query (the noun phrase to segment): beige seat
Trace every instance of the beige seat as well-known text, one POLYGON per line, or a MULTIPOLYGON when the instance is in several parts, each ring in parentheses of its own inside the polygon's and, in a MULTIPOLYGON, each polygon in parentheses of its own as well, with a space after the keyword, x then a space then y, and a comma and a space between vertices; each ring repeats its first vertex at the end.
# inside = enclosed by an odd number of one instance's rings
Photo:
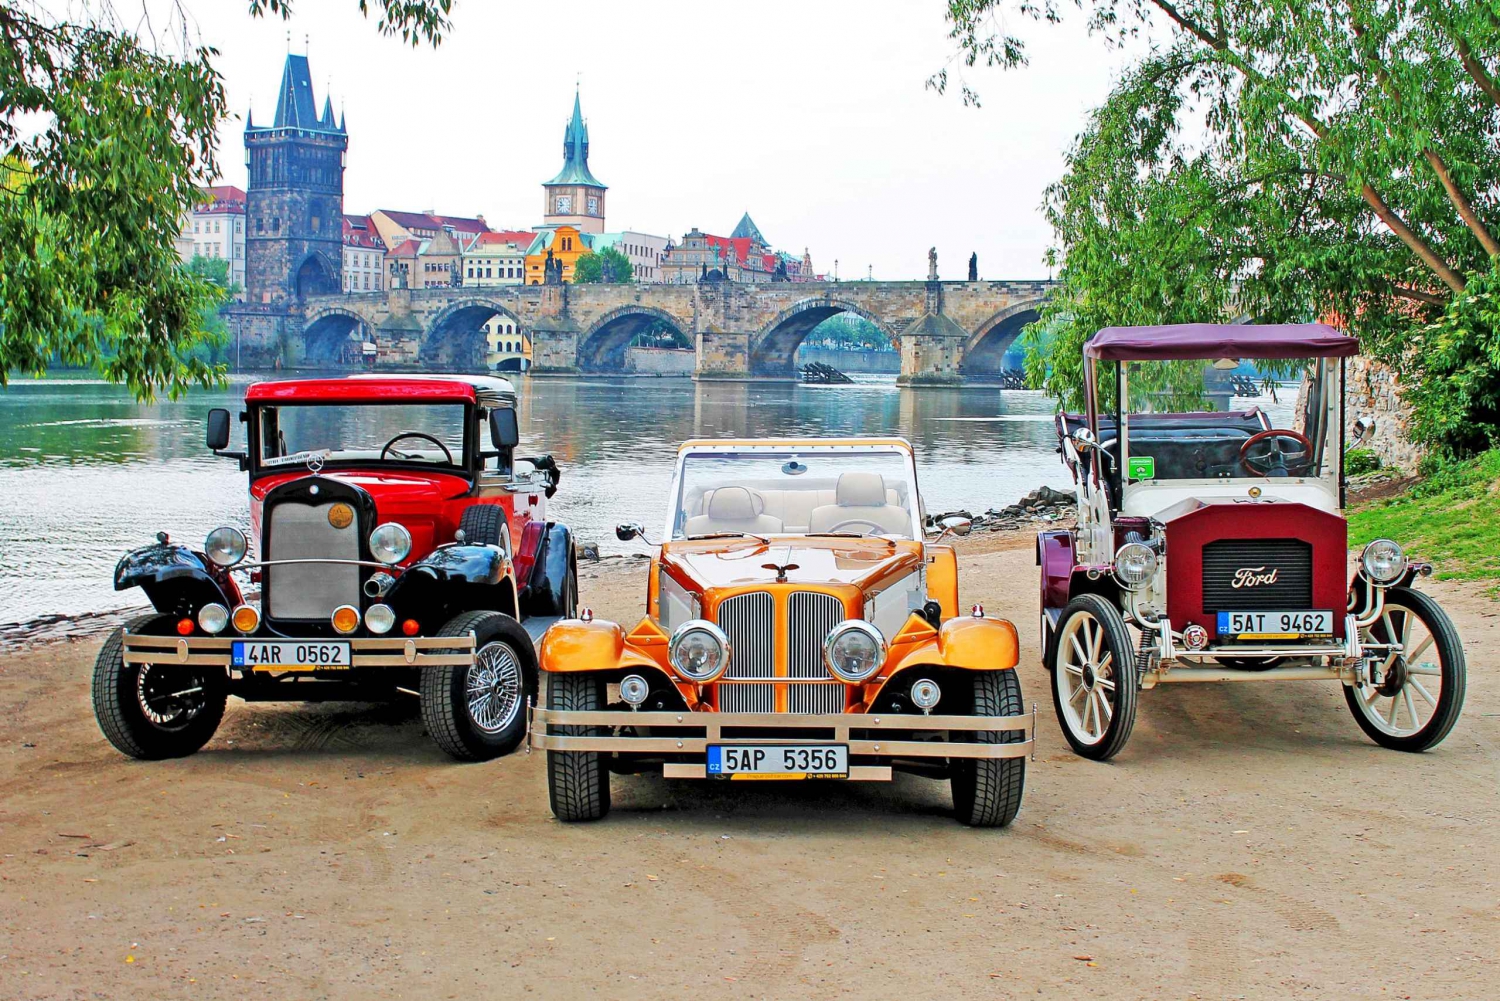
POLYGON ((810 514, 809 533, 820 533, 834 531, 834 526, 853 521, 858 523, 837 531, 871 532, 870 524, 877 525, 880 532, 909 536, 911 531, 911 518, 907 509, 891 502, 891 498, 881 475, 876 473, 848 472, 840 475, 836 487, 836 503, 815 508, 810 514))
POLYGON ((748 489, 740 486, 726 486, 714 490, 708 501, 705 514, 689 518, 684 525, 684 536, 697 536, 728 532, 738 532, 762 535, 781 533, 782 521, 763 513, 763 502, 748 489))

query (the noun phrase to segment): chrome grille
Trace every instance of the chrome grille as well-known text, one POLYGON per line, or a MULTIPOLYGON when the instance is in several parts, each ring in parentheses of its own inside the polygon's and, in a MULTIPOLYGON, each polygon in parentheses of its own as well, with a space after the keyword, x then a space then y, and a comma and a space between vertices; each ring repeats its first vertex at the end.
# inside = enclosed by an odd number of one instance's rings
POLYGON ((1213 614, 1220 610, 1241 611, 1270 611, 1307 609, 1312 607, 1312 546, 1307 542, 1295 539, 1225 539, 1208 543, 1202 549, 1202 605, 1204 613, 1213 614), (1275 570, 1276 582, 1235 588, 1236 576, 1243 570, 1265 573, 1275 570))
MULTIPOLYGON (((844 617, 843 603, 834 596, 816 592, 793 592, 789 598, 789 675, 794 678, 830 678, 822 654, 823 643, 828 634, 844 617)), ((789 710, 795 713, 841 713, 845 707, 845 687, 841 684, 791 684, 789 688, 789 710)))
MULTIPOLYGON (((274 619, 328 619, 336 607, 346 604, 360 606, 359 568, 355 565, 315 564, 268 566, 265 589, 266 615, 274 619)), ((337 500, 315 505, 284 501, 269 509, 266 559, 337 559, 357 561, 360 555, 358 519, 344 529, 334 528, 327 515, 337 500)))
MULTIPOLYGON (((718 607, 718 624, 728 637, 733 651, 725 677, 736 678, 771 677, 774 673, 774 639, 775 633, 774 600, 769 592, 754 592, 726 598, 718 607)), ((726 712, 771 712, 775 711, 774 688, 773 684, 728 684, 718 686, 719 709, 726 712)))

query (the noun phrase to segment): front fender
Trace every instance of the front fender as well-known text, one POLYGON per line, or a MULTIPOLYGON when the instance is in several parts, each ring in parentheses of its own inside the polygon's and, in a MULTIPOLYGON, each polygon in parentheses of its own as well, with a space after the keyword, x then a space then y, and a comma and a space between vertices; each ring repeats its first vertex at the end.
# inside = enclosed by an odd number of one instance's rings
POLYGON ((404 570, 387 593, 385 602, 400 613, 423 617, 437 609, 446 613, 475 610, 491 610, 516 615, 516 595, 509 564, 504 554, 497 546, 457 545, 442 546, 404 570))
POLYGON ((140 586, 158 612, 191 617, 204 605, 214 601, 231 608, 240 601, 239 589, 206 558, 184 546, 167 543, 159 543, 132 551, 120 559, 114 571, 114 584, 116 591, 140 586))
POLYGON ((920 667, 944 667, 967 671, 990 671, 1014 669, 1019 660, 1019 641, 1016 627, 1008 620, 965 616, 947 620, 938 630, 917 616, 913 616, 892 642, 886 668, 878 678, 878 687, 868 694, 866 702, 871 705, 888 684, 905 671, 920 667))
MULTIPOLYGON (((568 607, 568 580, 573 571, 573 544, 570 531, 566 525, 548 522, 539 538, 525 587, 519 596, 526 615, 557 616, 572 614, 573 609, 568 607)), ((529 531, 525 537, 530 538, 529 531)))
POLYGON ((638 667, 664 669, 667 638, 653 620, 646 618, 628 636, 618 623, 605 620, 564 619, 550 626, 540 642, 539 657, 541 670, 550 673, 578 673, 623 670, 638 667))

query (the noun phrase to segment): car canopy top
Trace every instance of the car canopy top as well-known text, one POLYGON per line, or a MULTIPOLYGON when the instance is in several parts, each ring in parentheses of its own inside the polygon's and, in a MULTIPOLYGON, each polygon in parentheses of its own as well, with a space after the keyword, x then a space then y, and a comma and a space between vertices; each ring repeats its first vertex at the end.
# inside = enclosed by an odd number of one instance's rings
POLYGON ((1103 328, 1085 344, 1085 356, 1099 360, 1127 361, 1208 359, 1346 357, 1358 354, 1359 347, 1356 339, 1322 323, 1269 325, 1196 323, 1156 326, 1103 328))
POLYGON ((515 392, 508 380, 485 376, 393 375, 389 376, 356 376, 345 378, 307 379, 254 383, 246 391, 246 401, 284 404, 307 403, 475 403, 487 407, 515 406, 515 392))

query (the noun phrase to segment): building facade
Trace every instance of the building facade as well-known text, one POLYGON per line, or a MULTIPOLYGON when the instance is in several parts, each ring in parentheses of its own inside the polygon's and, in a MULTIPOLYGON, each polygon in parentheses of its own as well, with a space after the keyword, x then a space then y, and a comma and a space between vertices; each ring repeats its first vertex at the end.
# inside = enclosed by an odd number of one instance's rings
POLYGON ((546 267, 549 260, 560 262, 562 282, 572 282, 574 266, 578 258, 591 249, 591 235, 582 232, 575 226, 563 225, 555 228, 538 231, 526 252, 525 260, 526 272, 526 284, 537 285, 546 284, 546 267))
POLYGON ((591 238, 591 249, 597 252, 610 248, 620 251, 630 262, 634 281, 641 283, 662 282, 661 265, 669 240, 665 237, 633 231, 623 231, 616 233, 604 233, 591 238))
POLYGON ((669 243, 662 257, 660 270, 662 282, 685 284, 707 279, 751 283, 778 281, 802 282, 820 280, 814 272, 810 255, 805 248, 801 258, 773 249, 746 212, 729 237, 707 234, 695 228, 685 235, 680 243, 669 243))
POLYGON ((371 227, 368 216, 344 216, 343 278, 345 292, 381 291, 385 286, 385 259, 386 248, 377 231, 371 227))
POLYGON ((201 189, 205 199, 184 221, 178 245, 179 254, 185 262, 196 256, 226 261, 228 281, 239 290, 233 298, 243 299, 246 279, 246 192, 237 186, 221 185, 201 189))
POLYGON ((531 350, 529 339, 519 329, 513 319, 497 314, 485 323, 483 327, 486 345, 486 365, 492 371, 523 372, 530 368, 531 350))
POLYGON ((438 215, 430 210, 419 212, 379 209, 369 214, 371 225, 388 250, 393 250, 408 239, 431 240, 446 229, 459 244, 461 249, 466 248, 481 234, 489 231, 489 227, 482 215, 474 217, 459 217, 438 215))
POLYGON ((575 93, 575 103, 571 119, 565 131, 563 168, 553 179, 544 183, 544 224, 548 227, 571 226, 584 233, 602 233, 605 229, 605 198, 607 187, 593 176, 588 166, 589 144, 588 131, 582 116, 579 97, 575 93))
POLYGON ((463 284, 476 286, 517 285, 525 282, 525 253, 537 234, 529 232, 488 232, 480 235, 463 254, 463 284))
POLYGON ((274 119, 270 127, 257 127, 248 115, 244 137, 249 177, 246 195, 246 299, 252 303, 279 303, 308 296, 342 291, 344 157, 348 146, 345 122, 335 120, 329 99, 318 115, 306 56, 287 55, 274 119))

